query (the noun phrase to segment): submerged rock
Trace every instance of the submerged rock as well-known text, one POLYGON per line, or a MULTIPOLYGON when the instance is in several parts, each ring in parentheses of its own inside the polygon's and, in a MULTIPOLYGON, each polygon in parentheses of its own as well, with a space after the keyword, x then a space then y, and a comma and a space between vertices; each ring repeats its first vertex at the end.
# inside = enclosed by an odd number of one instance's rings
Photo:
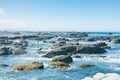
POLYGON ((16 70, 23 71, 27 71, 35 69, 43 69, 44 67, 43 63, 35 62, 30 63, 20 64, 19 65, 13 66, 13 68, 11 69, 16 70))
POLYGON ((96 66, 92 64, 91 64, 83 64, 78 67, 83 68, 92 68, 96 66))
POLYGON ((67 63, 63 62, 52 62, 54 63, 50 64, 51 67, 56 68, 66 68, 71 66, 67 63))
POLYGON ((73 61, 71 56, 67 55, 58 55, 60 56, 56 56, 52 58, 52 61, 55 62, 62 62, 71 63, 73 61))
POLYGON ((0 64, 0 67, 9 67, 9 65, 5 64, 0 64))

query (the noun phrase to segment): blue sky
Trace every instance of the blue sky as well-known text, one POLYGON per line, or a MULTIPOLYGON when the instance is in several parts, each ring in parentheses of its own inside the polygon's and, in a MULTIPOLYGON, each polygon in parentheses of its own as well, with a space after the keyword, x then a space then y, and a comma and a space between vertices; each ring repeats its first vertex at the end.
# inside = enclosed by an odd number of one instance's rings
POLYGON ((23 30, 48 31, 120 31, 120 0, 0 0, 0 30, 7 29, 23 30))

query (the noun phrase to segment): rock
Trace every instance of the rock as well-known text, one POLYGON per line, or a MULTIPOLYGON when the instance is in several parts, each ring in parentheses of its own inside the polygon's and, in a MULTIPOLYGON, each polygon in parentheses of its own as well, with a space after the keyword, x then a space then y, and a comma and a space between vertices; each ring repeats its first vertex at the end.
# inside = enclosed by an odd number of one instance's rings
POLYGON ((106 49, 111 49, 110 45, 109 47, 105 42, 100 42, 96 44, 95 45, 95 46, 100 47, 106 49))
POLYGON ((81 80, 120 80, 120 75, 115 73, 109 73, 105 74, 101 73, 98 73, 96 74, 92 77, 87 77, 81 80))
POLYGON ((84 45, 80 47, 79 48, 77 51, 77 53, 84 54, 98 54, 105 53, 107 51, 105 49, 97 46, 91 45, 84 45))
POLYGON ((71 56, 67 55, 58 55, 60 56, 56 56, 52 58, 52 61, 55 62, 62 62, 71 63, 73 61, 71 56))
POLYGON ((10 48, 5 46, 1 46, 3 47, 0 47, 0 55, 6 55, 11 54, 11 51, 9 50, 10 48))
POLYGON ((13 42, 14 47, 15 46, 19 46, 26 47, 28 46, 28 42, 24 40, 21 40, 13 42))
POLYGON ((10 45, 14 42, 7 39, 0 39, 0 45, 10 45))
POLYGON ((91 64, 83 64, 78 67, 83 68, 92 68, 96 66, 92 64, 91 64))
POLYGON ((20 64, 19 65, 13 66, 13 68, 11 69, 16 70, 23 71, 27 71, 35 69, 43 69, 44 67, 43 63, 35 62, 30 63, 20 64))
POLYGON ((59 47, 67 45, 66 44, 66 42, 62 41, 60 42, 59 42, 53 45, 54 46, 59 47))
POLYGON ((111 43, 118 44, 120 44, 120 39, 118 38, 113 38, 111 41, 111 43))
POLYGON ((68 46, 63 46, 59 48, 58 48, 55 50, 53 50, 48 52, 44 55, 42 56, 45 57, 50 58, 55 56, 62 55, 67 55, 67 54, 72 52, 75 51, 76 51, 76 46, 70 46, 72 45, 68 46))
POLYGON ((67 41, 71 41, 69 39, 63 38, 58 38, 58 41, 66 42, 67 41))
POLYGON ((61 35, 62 37, 73 38, 86 37, 89 35, 85 32, 72 32, 74 33, 69 33, 61 35))
POLYGON ((86 38, 85 41, 95 41, 95 39, 93 38, 86 38))
POLYGON ((81 55, 75 54, 71 56, 74 58, 83 58, 80 56, 81 55))
POLYGON ((65 68, 70 67, 68 63, 62 62, 52 62, 54 63, 50 64, 51 67, 56 68, 65 68))
POLYGON ((0 64, 0 67, 9 67, 9 65, 5 64, 0 64))
POLYGON ((22 48, 11 47, 10 49, 11 49, 12 54, 18 55, 21 54, 26 54, 27 52, 22 48))

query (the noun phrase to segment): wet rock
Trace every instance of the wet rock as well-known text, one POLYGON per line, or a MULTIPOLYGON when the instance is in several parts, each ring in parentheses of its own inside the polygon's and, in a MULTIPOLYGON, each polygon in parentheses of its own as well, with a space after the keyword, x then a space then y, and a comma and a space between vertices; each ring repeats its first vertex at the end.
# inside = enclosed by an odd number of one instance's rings
POLYGON ((0 47, 0 55, 6 55, 11 54, 10 48, 5 46, 1 46, 3 47, 0 47))
POLYGON ((27 52, 22 48, 15 47, 11 47, 10 49, 11 53, 17 55, 22 54, 26 54, 27 52))
POLYGON ((83 58, 80 56, 81 55, 75 54, 71 56, 74 58, 83 58))
POLYGON ((93 38, 86 38, 85 41, 95 41, 95 39, 93 38))
POLYGON ((96 66, 92 64, 91 64, 83 64, 78 67, 83 68, 92 68, 96 66))
POLYGON ((14 68, 11 69, 16 70, 23 71, 27 71, 37 69, 43 69, 44 67, 43 63, 35 62, 31 62, 33 63, 28 63, 20 64, 12 67, 14 68))
POLYGON ((63 38, 58 38, 58 41, 62 41, 66 42, 67 41, 71 41, 69 39, 63 38))
POLYGON ((9 67, 9 65, 5 64, 0 64, 0 67, 9 67))
POLYGON ((71 63, 73 61, 71 56, 67 55, 58 55, 60 56, 56 56, 52 58, 52 61, 55 62, 62 62, 71 63))
POLYGON ((53 45, 53 46, 58 47, 65 46, 66 44, 66 42, 62 41, 60 42, 59 42, 53 45))
POLYGON ((95 45, 95 46, 100 47, 106 49, 111 49, 110 45, 109 47, 105 42, 100 42, 96 44, 95 45))
POLYGON ((89 35, 85 32, 73 32, 75 33, 63 34, 62 37, 73 38, 86 37, 89 35))
POLYGON ((50 64, 51 67, 56 68, 66 68, 71 66, 67 63, 63 62, 52 62, 54 63, 50 64))
POLYGON ((63 46, 61 47, 56 49, 48 52, 44 55, 42 56, 45 57, 49 58, 59 55, 67 55, 67 54, 72 52, 75 51, 76 51, 76 46, 63 46))
POLYGON ((26 47, 28 46, 28 42, 24 40, 18 40, 20 41, 16 41, 12 44, 15 46, 19 46, 26 47))
POLYGON ((14 42, 7 39, 1 39, 0 41, 0 45, 3 45, 1 46, 6 45, 10 45, 14 42))
POLYGON ((85 54, 98 54, 105 53, 107 51, 105 49, 97 46, 89 45, 84 45, 82 46, 78 49, 76 53, 85 54))

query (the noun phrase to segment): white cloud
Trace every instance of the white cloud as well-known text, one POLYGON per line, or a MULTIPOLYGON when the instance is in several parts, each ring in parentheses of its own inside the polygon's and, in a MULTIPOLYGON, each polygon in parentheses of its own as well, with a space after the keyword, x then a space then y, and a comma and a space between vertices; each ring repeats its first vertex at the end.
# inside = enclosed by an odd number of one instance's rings
POLYGON ((0 8, 0 15, 2 15, 6 13, 5 10, 0 8))

